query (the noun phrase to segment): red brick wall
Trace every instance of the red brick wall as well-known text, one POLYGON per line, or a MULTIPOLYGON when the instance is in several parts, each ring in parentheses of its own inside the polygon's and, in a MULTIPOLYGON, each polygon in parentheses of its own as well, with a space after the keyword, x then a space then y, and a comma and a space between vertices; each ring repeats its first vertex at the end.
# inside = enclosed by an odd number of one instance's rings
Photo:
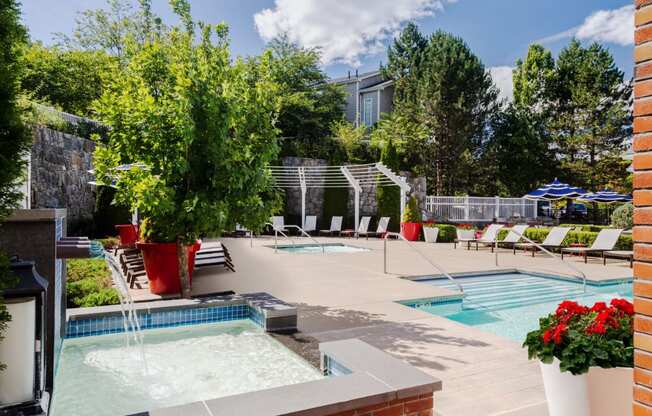
POLYGON ((634 167, 635 171, 634 182, 635 225, 633 237, 635 242, 634 289, 634 302, 636 314, 635 323, 635 332, 634 409, 635 416, 652 416, 652 0, 635 0, 636 9, 635 20, 636 29, 634 58, 636 64, 634 74, 635 79, 634 92, 635 97, 634 110, 634 167))
POLYGON ((357 409, 336 413, 328 416, 433 416, 433 393, 406 398, 364 407, 357 409))

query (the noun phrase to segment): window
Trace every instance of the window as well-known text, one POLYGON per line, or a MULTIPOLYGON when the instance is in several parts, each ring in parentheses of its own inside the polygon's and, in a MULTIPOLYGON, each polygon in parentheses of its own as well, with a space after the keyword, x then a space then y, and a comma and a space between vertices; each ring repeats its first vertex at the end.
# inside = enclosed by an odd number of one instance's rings
POLYGON ((365 98, 363 102, 363 111, 362 118, 363 124, 367 126, 371 126, 373 123, 373 98, 365 98))

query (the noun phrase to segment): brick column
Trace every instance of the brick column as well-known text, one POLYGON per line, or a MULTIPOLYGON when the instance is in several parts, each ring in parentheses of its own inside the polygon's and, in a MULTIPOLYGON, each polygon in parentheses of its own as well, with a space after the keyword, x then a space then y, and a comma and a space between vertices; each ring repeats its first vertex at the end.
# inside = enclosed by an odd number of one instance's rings
POLYGON ((634 386, 634 416, 652 416, 652 0, 635 0, 635 43, 634 58, 635 62, 634 107, 634 197, 635 210, 634 215, 634 249, 635 253, 634 276, 635 333, 634 337, 635 353, 634 386))

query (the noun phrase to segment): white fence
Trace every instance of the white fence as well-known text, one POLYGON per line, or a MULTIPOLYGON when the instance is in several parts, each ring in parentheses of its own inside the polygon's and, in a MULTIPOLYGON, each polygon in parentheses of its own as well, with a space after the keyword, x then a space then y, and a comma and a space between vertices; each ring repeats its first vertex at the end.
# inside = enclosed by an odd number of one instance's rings
POLYGON ((479 197, 473 197, 463 196, 459 197, 443 196, 426 196, 426 210, 436 219, 442 219, 455 222, 470 221, 491 221, 495 218, 537 218, 537 202, 521 198, 479 197))

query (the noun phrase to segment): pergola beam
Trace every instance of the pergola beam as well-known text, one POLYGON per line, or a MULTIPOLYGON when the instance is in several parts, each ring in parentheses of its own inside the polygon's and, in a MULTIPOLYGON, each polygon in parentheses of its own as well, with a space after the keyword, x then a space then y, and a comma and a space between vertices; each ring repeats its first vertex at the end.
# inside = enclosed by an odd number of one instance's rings
POLYGON ((359 222, 359 203, 360 197, 361 187, 356 178, 353 176, 348 168, 344 166, 341 167, 342 174, 346 177, 350 184, 354 189, 354 222, 355 226, 354 229, 356 233, 358 232, 359 222))
POLYGON ((398 186, 400 187, 400 217, 402 220, 404 212, 406 203, 406 198, 407 194, 410 190, 410 186, 406 183, 405 178, 396 175, 389 169, 380 162, 376 164, 376 168, 381 172, 388 178, 398 186))

